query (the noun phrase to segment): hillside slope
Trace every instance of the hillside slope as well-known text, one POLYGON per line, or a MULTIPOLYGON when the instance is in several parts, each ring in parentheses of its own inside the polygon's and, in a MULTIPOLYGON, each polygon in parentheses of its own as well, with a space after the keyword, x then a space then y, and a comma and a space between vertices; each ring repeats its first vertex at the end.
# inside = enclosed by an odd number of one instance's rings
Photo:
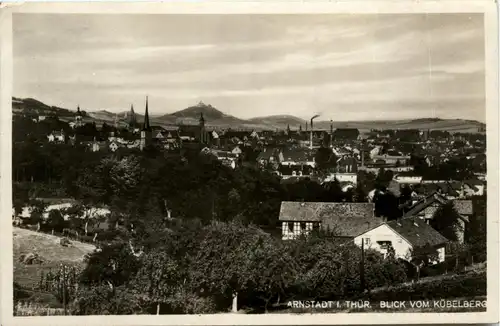
POLYGON ((95 248, 93 245, 76 241, 71 241, 71 245, 67 247, 61 246, 59 242, 61 238, 59 237, 33 231, 20 228, 13 228, 13 245, 14 281, 22 286, 29 288, 34 284, 39 283, 41 272, 46 273, 50 270, 58 267, 62 263, 81 265, 85 254, 93 252, 95 248), (36 253, 45 261, 41 264, 26 265, 18 260, 22 254, 27 254, 29 253, 36 253))

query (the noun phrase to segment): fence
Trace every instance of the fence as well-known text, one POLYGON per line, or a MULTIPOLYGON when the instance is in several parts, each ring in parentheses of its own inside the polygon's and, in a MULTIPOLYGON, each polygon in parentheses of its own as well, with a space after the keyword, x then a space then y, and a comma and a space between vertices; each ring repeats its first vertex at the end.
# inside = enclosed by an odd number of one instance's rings
POLYGON ((65 315, 64 308, 52 308, 42 305, 34 303, 28 302, 22 302, 18 301, 14 306, 14 316, 52 316, 65 315))

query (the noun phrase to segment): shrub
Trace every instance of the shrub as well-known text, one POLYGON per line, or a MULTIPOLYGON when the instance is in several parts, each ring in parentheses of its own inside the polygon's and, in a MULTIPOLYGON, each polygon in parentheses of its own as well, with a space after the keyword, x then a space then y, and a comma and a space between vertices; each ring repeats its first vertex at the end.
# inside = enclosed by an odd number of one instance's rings
POLYGON ((106 285, 98 285, 100 286, 85 287, 81 289, 75 299, 70 305, 70 310, 73 315, 117 315, 138 314, 143 312, 141 305, 134 292, 123 287, 119 287, 112 289, 106 285))

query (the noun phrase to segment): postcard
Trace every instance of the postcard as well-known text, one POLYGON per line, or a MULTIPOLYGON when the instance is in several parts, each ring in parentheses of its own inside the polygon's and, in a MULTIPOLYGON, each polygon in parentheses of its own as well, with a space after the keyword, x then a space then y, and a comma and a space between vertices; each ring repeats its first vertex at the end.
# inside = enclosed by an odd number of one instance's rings
POLYGON ((391 2, 379 1, 320 2, 24 3, 4 3, 0 12, 1 114, 1 246, 1 318, 4 325, 256 325, 454 323, 498 322, 498 18, 494 1, 391 2))

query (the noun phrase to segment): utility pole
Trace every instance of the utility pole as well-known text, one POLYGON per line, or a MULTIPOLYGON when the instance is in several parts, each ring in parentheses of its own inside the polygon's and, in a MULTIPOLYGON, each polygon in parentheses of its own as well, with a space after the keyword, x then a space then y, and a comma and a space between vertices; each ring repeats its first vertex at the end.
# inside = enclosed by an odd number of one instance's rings
POLYGON ((365 284, 364 265, 364 244, 365 240, 366 239, 362 238, 361 248, 361 252, 360 269, 360 280, 361 292, 364 292, 365 288, 365 284))
POLYGON ((63 281, 62 292, 63 302, 64 314, 66 317, 67 313, 66 295, 66 284, 65 265, 63 265, 62 270, 62 277, 63 281))

